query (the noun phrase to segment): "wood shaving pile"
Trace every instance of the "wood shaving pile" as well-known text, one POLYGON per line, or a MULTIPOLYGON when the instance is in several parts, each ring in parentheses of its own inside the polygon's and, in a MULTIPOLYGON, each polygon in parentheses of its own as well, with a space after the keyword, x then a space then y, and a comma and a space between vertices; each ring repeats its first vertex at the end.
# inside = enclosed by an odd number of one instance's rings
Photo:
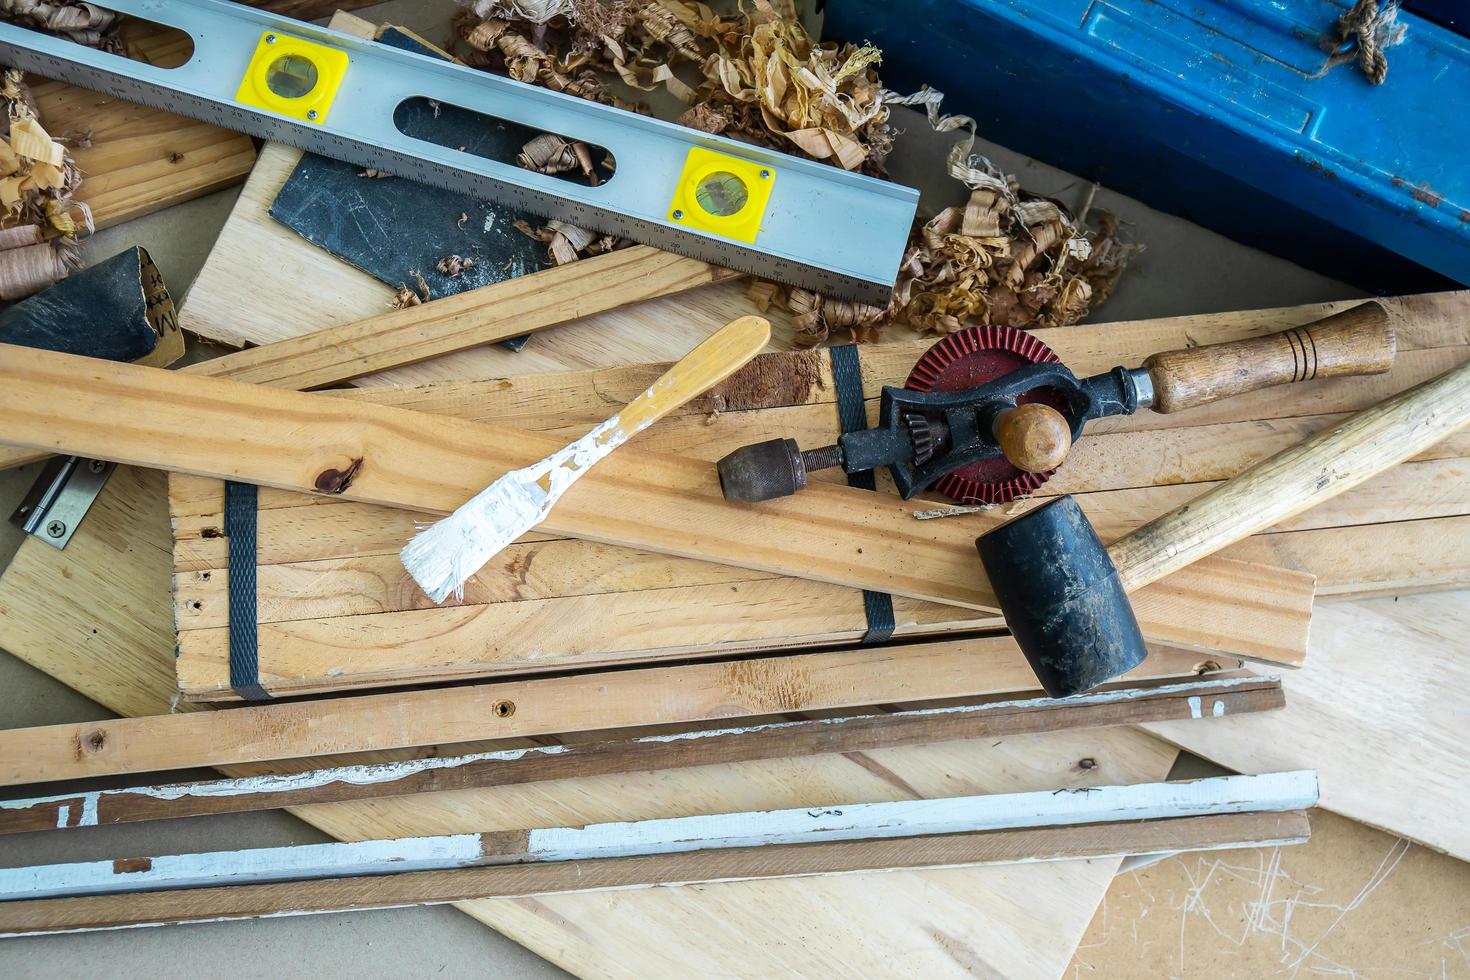
POLYGON ((0 233, 0 300, 22 299, 51 285, 81 265, 77 234, 93 230, 90 210, 71 199, 82 179, 64 144, 85 145, 85 138, 61 139, 50 137, 37 118, 35 103, 20 70, 6 68, 0 76, 0 100, 4 106, 3 133, 0 137, 0 233), (80 226, 72 211, 81 213, 80 226))
MULTIPOLYGON (((662 87, 689 106, 678 119, 681 124, 880 177, 893 141, 889 107, 904 104, 922 109, 935 130, 969 132, 951 151, 947 172, 971 191, 968 201, 915 225, 889 305, 879 308, 764 283, 752 284, 751 297, 762 310, 777 302, 792 312, 800 341, 816 344, 843 330, 859 341, 877 340, 884 324, 901 323, 921 331, 947 333, 980 323, 1030 328, 1074 324, 1112 293, 1125 266, 1142 247, 1119 241, 1117 217, 1097 211, 1097 228, 1089 228, 1058 201, 1029 194, 972 150, 976 133, 972 118, 939 114, 940 93, 927 88, 906 97, 883 89, 875 69, 882 53, 871 45, 816 43, 805 33, 789 0, 754 0, 729 17, 691 0, 463 0, 456 24, 459 35, 473 50, 466 63, 569 93, 630 109, 608 92, 603 80, 609 72, 640 91, 662 87)), ((516 227, 547 243, 553 259, 561 263, 618 246, 614 239, 553 221, 537 229, 522 221, 516 227)), ((548 135, 528 143, 520 164, 547 174, 587 169, 575 142, 548 135)))
POLYGON ((117 14, 86 2, 44 2, 40 0, 0 0, 0 19, 62 36, 86 46, 117 52, 122 52, 122 45, 115 31, 120 22, 117 14))

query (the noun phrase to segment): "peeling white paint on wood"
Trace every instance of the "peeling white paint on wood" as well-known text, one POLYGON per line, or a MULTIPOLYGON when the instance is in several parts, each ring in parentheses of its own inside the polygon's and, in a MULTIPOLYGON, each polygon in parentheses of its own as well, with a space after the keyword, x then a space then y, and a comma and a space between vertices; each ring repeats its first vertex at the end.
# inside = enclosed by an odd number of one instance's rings
POLYGON ((0 869, 0 901, 8 900, 446 869, 521 860, 549 862, 684 852, 708 849, 827 842, 1243 812, 1282 811, 1310 807, 1317 799, 1316 773, 1307 771, 1066 790, 735 813, 530 830, 525 854, 485 854, 481 835, 469 834, 177 855, 125 862, 101 861, 0 869))
MULTIPOLYGON (((171 784, 131 786, 105 790, 0 801, 0 810, 23 810, 58 805, 57 828, 98 826, 100 805, 106 800, 122 800, 131 796, 167 801, 189 798, 233 797, 302 791, 340 783, 360 786, 389 784, 434 771, 447 771, 475 764, 513 763, 531 757, 548 757, 563 754, 579 747, 558 744, 327 768, 306 771, 171 784), (75 824, 68 821, 71 806, 81 808, 75 824)), ((1248 675, 1098 692, 1066 698, 1065 707, 1106 705, 1154 697, 1167 697, 1204 689, 1222 692, 1279 681, 1277 675, 1248 675)), ((840 725, 862 716, 849 714, 821 718, 691 730, 633 738, 624 743, 634 749, 643 745, 767 734, 820 726, 840 725)), ((960 705, 929 707, 885 713, 889 719, 920 719, 928 717, 978 716, 1064 704, 1047 698, 1030 697, 960 705)), ((1201 696, 1187 697, 1191 718, 1204 718, 1201 696)), ((1224 702, 1215 698, 1210 716, 1221 717, 1227 712, 1224 702)))
POLYGON ((886 838, 1214 814, 1301 809, 1317 802, 1316 772, 1305 770, 1258 776, 1228 776, 1183 782, 1142 784, 941 799, 849 804, 840 806, 699 816, 531 830, 528 851, 535 860, 565 861, 720 848, 886 838))
POLYGON ((295 880, 352 875, 368 875, 467 867, 485 862, 480 834, 458 835, 305 845, 161 856, 124 862, 98 861, 0 869, 0 901, 68 896, 295 880))
MULTIPOLYGON (((195 924, 329 914, 366 909, 376 910, 450 904, 458 899, 424 900, 416 903, 379 902, 323 907, 285 909, 261 914, 212 916, 179 920, 157 921, 22 932, 0 931, 0 939, 25 936, 41 936, 157 927, 172 924, 195 924)), ((574 890, 580 893, 627 891, 655 887, 676 887, 695 884, 718 884, 751 880, 760 876, 727 875, 719 877, 703 877, 682 882, 663 881, 646 883, 636 882, 598 888, 564 889, 552 894, 574 890)), ((1025 858, 999 858, 956 864, 924 864, 923 871, 936 871, 984 866, 1022 865, 1077 859, 1075 855, 1061 853, 1025 858)), ((1292 837, 1224 840, 1191 848, 1189 854, 1248 847, 1271 848, 1305 843, 1306 837, 1292 837)), ((911 870, 905 867, 786 874, 783 878, 834 877, 911 870)), ((1132 856, 1133 851, 1120 850, 1104 853, 1088 853, 1088 859, 1125 858, 1132 856)), ((1147 855, 1158 859, 1168 855, 1147 855)))

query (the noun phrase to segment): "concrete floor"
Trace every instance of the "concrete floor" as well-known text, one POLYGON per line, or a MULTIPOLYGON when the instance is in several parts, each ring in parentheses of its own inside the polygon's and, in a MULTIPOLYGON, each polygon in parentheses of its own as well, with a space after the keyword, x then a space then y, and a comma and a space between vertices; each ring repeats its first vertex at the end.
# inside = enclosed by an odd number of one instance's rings
MULTIPOLYGON (((81 976, 173 978, 223 973, 240 978, 349 974, 370 977, 551 977, 563 972, 520 946, 450 908, 425 908, 6 941, 0 944, 0 977, 81 976)), ((1130 237, 1148 247, 1124 276, 1118 293, 1091 318, 1106 321, 1280 306, 1363 295, 1352 288, 1102 189, 1092 205, 1120 213, 1130 237)), ((36 834, 0 839, 0 866, 108 857, 325 841, 318 831, 283 813, 259 813, 164 824, 101 828, 55 836, 36 834)), ((100 233, 87 245, 88 260, 100 260, 136 243, 148 247, 176 298, 185 296, 237 194, 228 190, 100 233)), ((0 728, 99 719, 109 713, 59 683, 0 650, 0 728)), ((934 180, 948 142, 930 135, 920 116, 908 114, 899 122, 907 130, 892 161, 895 179, 925 188, 927 205, 964 195, 934 180)), ((1090 188, 1083 180, 996 146, 981 143, 976 147, 1031 190, 1080 204, 1090 188)), ((414 27, 431 39, 441 37, 445 5, 398 1, 372 17, 414 27)), ((9 514, 30 483, 36 468, 0 473, 0 515, 9 514)), ((0 569, 20 543, 11 526, 0 522, 0 569)))

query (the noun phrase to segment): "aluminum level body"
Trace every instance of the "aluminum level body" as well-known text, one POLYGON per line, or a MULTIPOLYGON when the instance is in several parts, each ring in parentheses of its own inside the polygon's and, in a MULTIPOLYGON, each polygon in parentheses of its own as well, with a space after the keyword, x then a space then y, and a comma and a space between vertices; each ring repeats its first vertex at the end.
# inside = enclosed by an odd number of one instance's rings
POLYGON ((193 38, 194 52, 186 65, 166 70, 8 24, 0 24, 0 58, 26 70, 419 181, 462 190, 530 212, 829 294, 876 303, 888 301, 917 205, 917 190, 733 141, 220 0, 108 0, 107 8, 182 30, 193 38), (392 123, 399 103, 418 96, 605 147, 617 160, 616 174, 601 186, 591 187, 405 136, 392 123), (771 168, 775 182, 756 239, 751 245, 669 222, 669 209, 690 147, 702 146, 771 168), (234 96, 262 34, 272 31, 347 51, 350 62, 328 114, 317 124, 238 103, 234 96))

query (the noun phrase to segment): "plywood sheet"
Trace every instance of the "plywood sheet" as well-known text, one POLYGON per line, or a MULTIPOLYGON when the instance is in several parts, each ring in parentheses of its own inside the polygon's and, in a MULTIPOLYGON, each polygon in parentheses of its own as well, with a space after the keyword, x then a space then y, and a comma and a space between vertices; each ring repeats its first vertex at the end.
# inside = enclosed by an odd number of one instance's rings
POLYGON ((1470 976, 1470 865, 1318 809, 1311 813, 1312 837, 1306 845, 1177 856, 1117 877, 1081 943, 1065 977, 1304 977, 1338 975, 1374 980, 1399 976, 1456 977, 1470 976))

